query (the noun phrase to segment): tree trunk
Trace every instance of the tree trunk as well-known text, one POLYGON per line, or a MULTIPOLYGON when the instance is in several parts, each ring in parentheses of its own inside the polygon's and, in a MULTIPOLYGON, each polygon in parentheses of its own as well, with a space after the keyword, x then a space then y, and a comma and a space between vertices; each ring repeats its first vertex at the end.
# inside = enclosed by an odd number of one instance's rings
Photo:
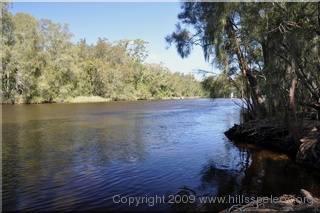
POLYGON ((289 113, 288 120, 288 124, 290 132, 290 133, 293 137, 295 142, 297 142, 296 146, 299 147, 300 143, 300 140, 298 139, 300 130, 297 127, 297 119, 295 103, 295 90, 297 81, 296 68, 296 63, 293 57, 291 60, 290 83, 291 81, 291 83, 289 91, 289 104, 288 115, 289 113))
POLYGON ((294 122, 297 121, 296 113, 295 102, 295 88, 297 80, 296 71, 296 64, 293 58, 292 60, 290 77, 291 79, 291 85, 289 91, 289 110, 290 118, 293 119, 294 122))
POLYGON ((253 93, 253 102, 258 111, 257 115, 261 118, 265 118, 267 116, 267 112, 266 108, 265 103, 262 96, 260 87, 258 83, 256 78, 249 67, 246 61, 240 48, 240 45, 238 40, 236 36, 234 26, 232 21, 229 17, 228 24, 228 30, 227 28, 229 39, 234 42, 236 54, 238 59, 238 62, 242 72, 243 76, 248 79, 251 89, 252 87, 253 93))

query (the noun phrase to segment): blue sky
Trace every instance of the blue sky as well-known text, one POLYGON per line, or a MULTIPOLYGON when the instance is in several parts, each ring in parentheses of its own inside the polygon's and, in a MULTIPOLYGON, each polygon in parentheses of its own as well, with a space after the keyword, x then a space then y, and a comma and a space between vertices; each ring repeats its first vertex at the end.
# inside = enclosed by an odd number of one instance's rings
POLYGON ((14 14, 18 12, 23 12, 31 14, 37 19, 45 18, 61 24, 68 23, 70 32, 74 34, 72 41, 75 43, 82 38, 86 38, 87 42, 95 44, 98 38, 107 38, 110 42, 122 39, 141 39, 149 42, 147 49, 149 52, 149 56, 145 61, 149 63, 159 63, 161 62, 173 72, 177 71, 185 73, 189 73, 196 69, 200 69, 217 72, 209 63, 205 62, 201 47, 196 47, 191 55, 186 59, 181 59, 174 46, 170 47, 167 51, 166 47, 165 36, 169 34, 175 30, 175 25, 178 21, 177 15, 180 11, 180 2, 95 2, 97 3, 89 2, 15 2, 10 11, 14 14))

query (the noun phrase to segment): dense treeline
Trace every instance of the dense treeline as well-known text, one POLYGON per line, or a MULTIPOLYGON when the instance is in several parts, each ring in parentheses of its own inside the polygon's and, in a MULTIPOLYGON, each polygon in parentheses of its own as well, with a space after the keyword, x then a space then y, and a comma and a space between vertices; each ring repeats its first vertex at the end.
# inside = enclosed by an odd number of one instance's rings
POLYGON ((186 2, 181 4, 182 11, 178 16, 180 21, 177 25, 176 31, 166 37, 168 44, 174 44, 181 57, 186 57, 191 53, 193 44, 202 46, 206 59, 215 63, 225 72, 204 81, 204 85, 208 88, 217 88, 210 91, 210 95, 214 97, 231 89, 245 99, 249 117, 253 119, 274 118, 289 125, 293 133, 297 132, 295 126, 300 117, 305 117, 308 111, 320 114, 320 59, 319 55, 320 15, 320 3, 314 2, 257 2, 253 3, 235 2, 214 3, 198 1, 186 2))
POLYGON ((200 82, 196 81, 193 75, 186 75, 179 73, 173 73, 161 64, 150 64, 144 63, 147 53, 146 48, 147 42, 139 39, 133 40, 122 40, 111 42, 104 38, 98 38, 97 44, 87 44, 85 39, 80 40, 77 44, 71 42, 72 35, 69 31, 68 26, 53 22, 47 19, 36 20, 32 15, 24 13, 18 13, 14 15, 9 11, 11 4, 1 2, 2 6, 2 71, 2 103, 27 103, 60 102, 67 101, 80 96, 90 97, 97 96, 112 100, 130 100, 160 98, 189 97, 202 96, 203 92, 200 82))

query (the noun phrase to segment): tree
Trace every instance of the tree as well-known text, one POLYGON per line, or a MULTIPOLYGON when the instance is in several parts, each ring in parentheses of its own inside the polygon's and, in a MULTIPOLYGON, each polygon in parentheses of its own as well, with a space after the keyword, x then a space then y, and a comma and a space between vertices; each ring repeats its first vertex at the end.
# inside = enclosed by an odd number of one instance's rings
POLYGON ((319 41, 319 20, 317 16, 319 5, 310 2, 282 3, 219 3, 197 2, 183 2, 182 11, 178 17, 180 21, 175 32, 165 38, 169 44, 175 43, 178 51, 182 57, 186 57, 191 53, 193 45, 201 45, 206 59, 211 60, 231 76, 239 70, 246 79, 245 88, 249 93, 247 97, 252 99, 252 109, 256 117, 264 118, 267 114, 265 102, 267 100, 270 117, 284 114, 290 119, 289 123, 294 123, 296 119, 297 97, 299 97, 299 104, 307 105, 319 109, 319 75, 317 71, 319 67, 318 47, 319 41), (303 90, 307 90, 310 95, 303 97, 303 90), (189 31, 189 25, 195 28, 189 31), (312 98, 314 102, 310 104, 310 97, 312 98))
POLYGON ((1 42, 2 60, 1 73, 0 71, 2 82, 2 99, 3 101, 7 101, 14 102, 14 96, 13 98, 14 88, 14 84, 15 78, 14 73, 14 69, 10 68, 9 63, 10 63, 11 51, 12 46, 14 42, 13 35, 14 27, 12 15, 9 11, 9 6, 10 8, 11 4, 3 2, 1 2, 1 28, 2 37, 1 42))
POLYGON ((255 111, 258 117, 264 118, 267 113, 263 97, 262 96, 260 87, 254 74, 248 64, 246 56, 244 53, 245 46, 241 39, 245 37, 242 35, 241 26, 242 16, 244 8, 241 3, 219 3, 197 2, 184 2, 181 7, 183 11, 178 16, 181 22, 177 26, 176 32, 166 37, 166 41, 170 44, 175 43, 179 54, 183 57, 187 57, 191 52, 193 45, 201 45, 203 49, 206 60, 213 58, 214 62, 218 63, 220 67, 224 67, 226 72, 230 72, 229 67, 237 63, 239 68, 251 87, 253 102, 255 106, 255 111), (195 32, 190 31, 185 28, 181 29, 181 23, 187 25, 193 25, 195 32))
POLYGON ((45 68, 40 80, 40 92, 45 99, 51 101, 54 99, 59 98, 65 99, 69 95, 72 93, 73 89, 72 82, 75 81, 75 61, 71 51, 72 44, 70 40, 73 35, 69 32, 68 25, 66 24, 62 26, 61 24, 55 23, 50 20, 46 19, 41 19, 39 23, 39 27, 40 47, 42 51, 42 57, 45 62, 45 68))
MULTIPOLYGON (((297 112, 298 106, 310 106, 316 109, 319 104, 319 90, 320 86, 319 82, 320 76, 316 70, 319 69, 319 49, 318 51, 319 37, 317 31, 319 28, 316 14, 317 10, 316 3, 274 3, 276 13, 271 15, 272 19, 269 23, 271 27, 270 34, 277 38, 270 40, 270 53, 273 57, 273 61, 277 60, 282 62, 286 71, 281 80, 289 82, 285 86, 287 92, 282 92, 289 98, 286 98, 285 121, 290 128, 290 132, 296 137, 299 132, 296 125, 297 117, 297 112)), ((298 147, 299 143, 296 144, 298 147)))
POLYGON ((41 64, 39 62, 39 49, 37 43, 37 23, 36 19, 28 14, 22 13, 18 13, 12 17, 12 25, 14 26, 14 30, 9 34, 5 34, 11 40, 10 44, 5 47, 4 66, 5 74, 3 77, 3 81, 5 84, 5 98, 11 99, 12 101, 17 100, 20 102, 29 102, 37 92, 36 77, 37 79, 40 75, 41 64))

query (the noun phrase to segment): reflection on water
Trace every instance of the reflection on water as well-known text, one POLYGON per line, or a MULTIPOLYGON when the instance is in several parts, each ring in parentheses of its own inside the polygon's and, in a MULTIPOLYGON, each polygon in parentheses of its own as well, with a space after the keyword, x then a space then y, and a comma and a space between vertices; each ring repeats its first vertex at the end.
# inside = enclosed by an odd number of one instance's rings
MULTIPOLYGON (((219 99, 213 101, 208 99, 187 100, 121 102, 78 104, 60 104, 3 106, 3 207, 4 211, 21 210, 45 210, 50 211, 73 210, 107 210, 111 211, 122 210, 190 210, 199 208, 199 196, 235 196, 241 194, 247 196, 275 196, 285 193, 299 193, 300 188, 304 188, 319 196, 320 188, 320 174, 293 164, 286 155, 268 151, 246 144, 233 144, 223 135, 224 131, 239 121, 239 109, 231 100, 219 99), (154 197, 166 197, 165 202, 131 204, 127 202, 115 203, 114 196, 125 198, 154 197), (175 195, 191 195, 197 197, 197 203, 169 203, 169 197, 175 195)), ((211 204, 201 207, 207 209, 222 209, 228 206, 220 204, 211 204)))

